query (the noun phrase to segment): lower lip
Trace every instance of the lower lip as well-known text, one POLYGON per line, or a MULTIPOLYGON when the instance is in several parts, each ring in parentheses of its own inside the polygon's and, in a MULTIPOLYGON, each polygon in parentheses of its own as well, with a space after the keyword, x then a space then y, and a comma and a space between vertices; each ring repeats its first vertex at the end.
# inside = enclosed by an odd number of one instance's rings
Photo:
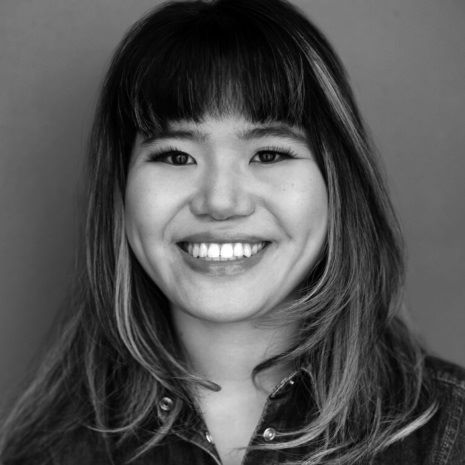
POLYGON ((231 276, 240 274, 252 268, 261 261, 271 244, 268 244, 257 253, 248 258, 244 258, 227 261, 208 261, 200 258, 196 258, 192 256, 179 247, 178 248, 183 259, 192 270, 211 276, 231 276))

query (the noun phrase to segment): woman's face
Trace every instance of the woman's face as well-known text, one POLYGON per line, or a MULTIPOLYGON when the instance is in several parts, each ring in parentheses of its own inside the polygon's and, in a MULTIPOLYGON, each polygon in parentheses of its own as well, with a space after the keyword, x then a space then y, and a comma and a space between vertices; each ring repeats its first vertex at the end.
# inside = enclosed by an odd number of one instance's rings
POLYGON ((147 141, 138 135, 134 144, 129 170, 125 202, 126 231, 130 245, 141 265, 168 298, 174 311, 186 312, 192 316, 212 322, 244 321, 266 314, 285 300, 313 266, 323 245, 327 227, 328 207, 326 187, 303 130, 282 123, 256 124, 236 115, 218 118, 206 117, 199 123, 188 121, 173 122, 166 131, 147 141))

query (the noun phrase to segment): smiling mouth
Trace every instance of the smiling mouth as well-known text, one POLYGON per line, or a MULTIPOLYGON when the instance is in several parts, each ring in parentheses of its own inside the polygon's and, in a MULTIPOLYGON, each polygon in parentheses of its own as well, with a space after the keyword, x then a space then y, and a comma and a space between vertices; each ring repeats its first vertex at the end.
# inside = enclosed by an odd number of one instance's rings
POLYGON ((207 242, 196 243, 192 242, 179 242, 177 244, 181 249, 192 257, 204 261, 213 261, 220 262, 242 260, 245 258, 249 258, 257 254, 271 243, 266 241, 252 243, 242 242, 221 243, 207 242))

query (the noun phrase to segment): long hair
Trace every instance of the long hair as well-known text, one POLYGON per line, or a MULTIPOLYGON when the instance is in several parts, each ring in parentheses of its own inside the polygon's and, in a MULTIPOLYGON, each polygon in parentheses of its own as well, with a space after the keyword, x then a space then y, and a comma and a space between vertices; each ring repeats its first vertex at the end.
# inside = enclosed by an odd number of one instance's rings
POLYGON ((298 296, 280 317, 299 322, 300 332, 295 344, 286 352, 257 366, 253 375, 274 364, 289 362, 306 369, 313 380, 311 391, 319 413, 297 432, 278 432, 278 442, 259 447, 284 449, 313 442, 319 446, 295 464, 352 464, 371 457, 428 422, 437 407, 430 392, 424 366, 425 348, 400 317, 404 279, 402 238, 378 162, 355 103, 343 66, 322 33, 298 10, 284 0, 204 0, 169 3, 149 13, 132 27, 117 49, 103 85, 91 137, 89 155, 89 197, 86 232, 86 264, 76 305, 70 310, 58 340, 23 396, 19 399, 4 427, 2 454, 5 463, 19 463, 49 447, 58 451, 84 430, 88 437, 101 439, 111 457, 120 447, 131 443, 133 460, 157 445, 170 430, 198 382, 213 389, 215 385, 190 373, 173 332, 167 299, 141 267, 130 250, 124 231, 124 197, 130 153, 137 131, 149 136, 174 119, 200 120, 207 114, 218 115, 236 111, 256 122, 277 120, 304 127, 327 187, 329 207, 328 233, 320 259, 300 286, 298 296), (159 397, 168 391, 177 400, 167 422, 154 424, 159 397))

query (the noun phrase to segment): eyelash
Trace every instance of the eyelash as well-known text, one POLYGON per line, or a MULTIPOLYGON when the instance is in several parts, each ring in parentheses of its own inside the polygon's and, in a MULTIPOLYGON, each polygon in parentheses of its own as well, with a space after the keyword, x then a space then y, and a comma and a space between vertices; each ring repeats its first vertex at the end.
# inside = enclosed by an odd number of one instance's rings
MULTIPOLYGON (((156 162, 166 162, 169 156, 180 155, 184 155, 188 157, 193 158, 185 152, 179 150, 174 147, 167 147, 159 152, 154 152, 149 155, 149 161, 156 162)), ((258 155, 266 153, 271 153, 276 154, 287 159, 291 158, 292 159, 298 158, 296 153, 289 149, 284 149, 279 147, 269 146, 271 147, 266 147, 258 151, 253 157, 253 158, 258 155)), ((177 166, 185 166, 194 163, 186 163, 182 164, 168 163, 177 166)), ((273 164, 278 161, 270 161, 268 162, 261 162, 261 164, 273 164)))
MULTIPOLYGON (((166 162, 166 159, 171 156, 178 155, 185 155, 189 157, 189 155, 179 150, 174 147, 168 147, 158 152, 154 152, 149 155, 149 161, 156 162, 166 162)), ((176 165, 179 166, 183 166, 183 164, 179 164, 181 165, 176 165)), ((170 163, 168 164, 173 164, 174 166, 174 163, 170 163)))

